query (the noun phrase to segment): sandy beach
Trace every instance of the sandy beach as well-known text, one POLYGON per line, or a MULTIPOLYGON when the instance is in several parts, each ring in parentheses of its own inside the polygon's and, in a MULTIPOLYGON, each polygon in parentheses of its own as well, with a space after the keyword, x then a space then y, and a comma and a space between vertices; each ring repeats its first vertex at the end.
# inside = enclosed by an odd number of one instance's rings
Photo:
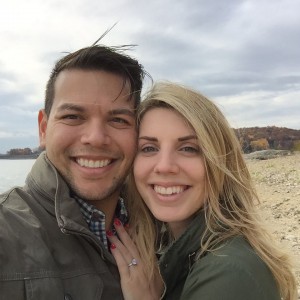
POLYGON ((247 159, 247 164, 252 175, 261 201, 260 207, 262 214, 275 238, 281 246, 289 251, 293 257, 295 269, 295 274, 297 279, 299 299, 300 299, 300 153, 298 153, 266 160, 247 159))

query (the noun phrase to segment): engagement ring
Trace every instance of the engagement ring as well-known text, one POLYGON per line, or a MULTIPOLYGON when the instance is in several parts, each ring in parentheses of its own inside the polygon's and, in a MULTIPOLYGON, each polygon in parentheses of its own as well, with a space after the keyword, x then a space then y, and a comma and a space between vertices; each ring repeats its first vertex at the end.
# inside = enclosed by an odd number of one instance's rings
POLYGON ((134 257, 131 262, 131 263, 128 264, 128 267, 135 266, 137 265, 137 261, 134 257))

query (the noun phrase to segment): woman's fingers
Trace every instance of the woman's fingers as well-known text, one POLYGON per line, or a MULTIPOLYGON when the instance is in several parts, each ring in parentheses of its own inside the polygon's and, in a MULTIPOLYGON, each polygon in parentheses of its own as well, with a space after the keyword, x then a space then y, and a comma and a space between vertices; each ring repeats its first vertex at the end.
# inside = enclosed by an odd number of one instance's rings
POLYGON ((126 248, 132 256, 132 258, 135 258, 140 255, 135 245, 127 231, 125 229, 121 222, 117 219, 115 219, 114 222, 114 227, 117 233, 118 238, 119 238, 122 243, 126 248))
POLYGON ((145 299, 159 299, 159 294, 160 288, 157 292, 155 282, 149 282, 149 280, 145 274, 142 261, 140 259, 139 253, 135 245, 131 239, 130 236, 119 220, 114 220, 114 226, 116 230, 116 235, 110 231, 107 232, 107 236, 111 244, 111 252, 115 259, 118 267, 121 279, 121 283, 124 299, 128 300, 145 299))
POLYGON ((115 258, 118 265, 123 269, 125 265, 128 269, 128 267, 136 267, 139 262, 139 254, 137 249, 135 245, 132 241, 129 235, 119 220, 115 220, 114 223, 117 235, 115 235, 110 231, 107 232, 107 236, 111 244, 111 251, 115 258))
POLYGON ((128 267, 128 265, 132 260, 134 258, 133 255, 127 247, 121 242, 117 236, 116 236, 111 232, 107 232, 107 236, 111 244, 111 249, 112 253, 113 251, 118 253, 118 258, 120 262, 121 258, 122 258, 124 262, 128 267))
POLYGON ((126 278, 128 275, 129 277, 129 269, 127 261, 123 254, 115 244, 111 244, 111 252, 115 259, 121 276, 121 278, 126 278))

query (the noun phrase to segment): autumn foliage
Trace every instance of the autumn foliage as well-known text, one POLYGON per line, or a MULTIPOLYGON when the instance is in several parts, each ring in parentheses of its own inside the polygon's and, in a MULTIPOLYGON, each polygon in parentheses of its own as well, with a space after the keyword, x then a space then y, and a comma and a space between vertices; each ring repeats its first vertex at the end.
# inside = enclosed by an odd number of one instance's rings
POLYGON ((300 151, 300 130, 291 129, 283 127, 267 126, 269 127, 258 127, 244 128, 234 129, 234 130, 244 152, 244 153, 248 153, 261 150, 273 149, 278 150, 283 150, 300 151))
POLYGON ((14 149, 10 149, 7 153, 7 154, 12 155, 28 155, 32 154, 32 150, 29 148, 16 148, 14 149))

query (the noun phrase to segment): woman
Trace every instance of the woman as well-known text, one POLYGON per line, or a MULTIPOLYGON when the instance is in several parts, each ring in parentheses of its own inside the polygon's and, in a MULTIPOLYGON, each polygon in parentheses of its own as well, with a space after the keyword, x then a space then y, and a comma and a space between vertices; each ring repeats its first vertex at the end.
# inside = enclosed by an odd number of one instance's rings
POLYGON ((135 183, 130 178, 128 195, 130 211, 135 213, 130 220, 129 230, 132 240, 121 225, 115 225, 120 240, 110 233, 111 249, 119 267, 125 299, 150 299, 158 299, 162 287, 152 279, 157 278, 154 252, 158 255, 160 271, 165 286, 163 299, 199 299, 203 300, 214 299, 274 300, 285 299, 292 300, 296 299, 296 285, 288 257, 275 246, 270 236, 261 223, 255 206, 259 202, 238 142, 233 131, 223 115, 213 102, 202 95, 188 88, 170 83, 159 83, 154 86, 140 106, 138 117, 139 134, 138 141, 138 150, 133 169, 135 183))

